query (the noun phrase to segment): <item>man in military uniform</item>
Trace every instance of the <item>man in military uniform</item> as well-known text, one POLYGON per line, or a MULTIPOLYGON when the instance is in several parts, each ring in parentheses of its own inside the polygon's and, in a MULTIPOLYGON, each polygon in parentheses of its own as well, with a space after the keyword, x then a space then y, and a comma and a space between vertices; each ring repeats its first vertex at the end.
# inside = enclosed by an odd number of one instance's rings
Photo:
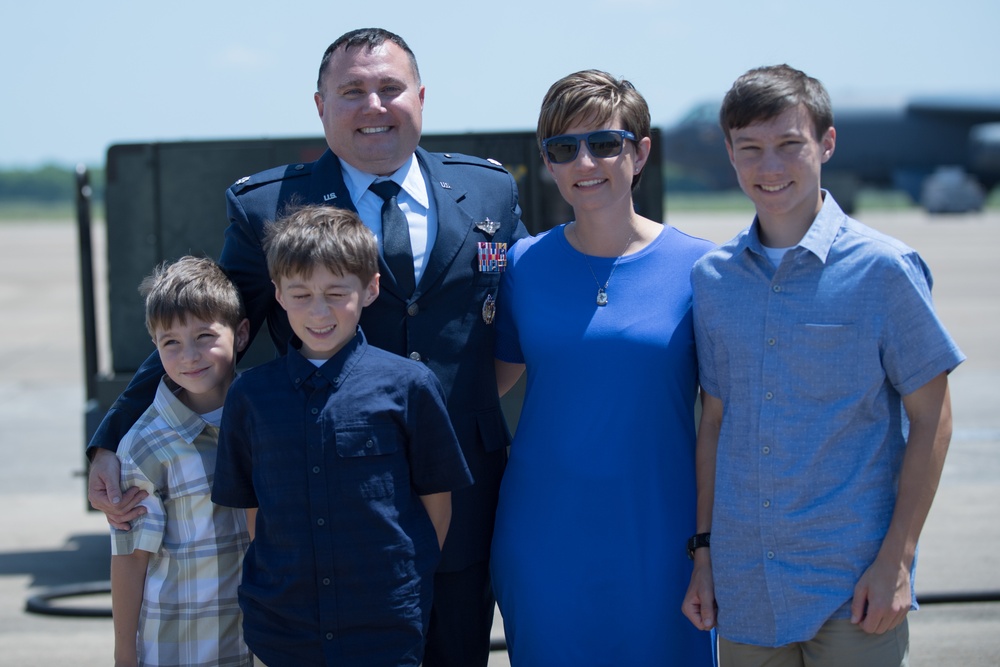
MULTIPOLYGON (((276 302, 261 243, 264 225, 292 205, 322 203, 356 210, 380 241, 381 295, 363 314, 361 324, 371 344, 426 363, 440 379, 447 395, 449 413, 476 484, 453 494, 453 517, 435 584, 435 595, 424 665, 487 665, 494 603, 489 581, 488 558, 499 485, 510 437, 502 416, 494 375, 492 314, 505 248, 527 233, 520 219, 516 184, 498 163, 462 155, 432 154, 419 148, 424 92, 415 58, 402 38, 382 29, 361 29, 342 35, 326 50, 321 64, 315 101, 329 148, 315 163, 286 165, 241 179, 226 192, 229 223, 220 263, 240 288, 254 335, 265 320, 278 351, 283 354, 292 335, 285 313, 276 302), (404 238, 405 262, 397 264, 399 236, 391 221, 405 217, 404 238)), ((134 490, 120 491, 115 450, 121 437, 150 402, 163 371, 155 354, 146 361, 103 420, 87 449, 92 461, 88 496, 93 506, 107 513, 111 524, 122 528, 144 511, 134 490)))

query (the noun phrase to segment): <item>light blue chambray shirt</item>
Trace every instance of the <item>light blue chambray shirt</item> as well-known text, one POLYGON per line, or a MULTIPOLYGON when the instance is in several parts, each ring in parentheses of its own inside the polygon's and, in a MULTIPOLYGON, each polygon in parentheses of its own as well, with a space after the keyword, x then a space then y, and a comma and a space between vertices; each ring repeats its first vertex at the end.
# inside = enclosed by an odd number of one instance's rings
POLYGON ((914 250, 846 216, 828 192, 821 211, 800 243, 789 250, 777 268, 766 258, 758 236, 758 222, 696 263, 692 272, 694 316, 701 382, 705 391, 723 401, 723 421, 718 447, 712 531, 712 559, 720 635, 735 642, 773 647, 810 639, 829 618, 849 618, 854 585, 877 554, 892 516, 905 442, 905 416, 900 399, 965 359, 933 311, 930 270, 914 250))

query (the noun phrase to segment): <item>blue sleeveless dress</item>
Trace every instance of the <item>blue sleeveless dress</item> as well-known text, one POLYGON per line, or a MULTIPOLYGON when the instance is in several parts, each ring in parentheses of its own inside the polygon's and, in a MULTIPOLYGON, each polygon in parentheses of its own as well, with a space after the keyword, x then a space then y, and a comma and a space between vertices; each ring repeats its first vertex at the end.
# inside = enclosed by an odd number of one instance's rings
POLYGON ((608 305, 597 306, 598 282, 605 284, 615 259, 585 256, 568 244, 562 226, 533 238, 520 240, 510 251, 498 298, 497 358, 527 365, 526 396, 500 492, 491 563, 494 587, 502 615, 511 663, 516 667, 682 665, 686 667, 712 666, 711 634, 695 629, 679 610, 692 572, 684 544, 695 531, 696 490, 694 406, 697 384, 689 273, 694 262, 713 245, 667 226, 643 251, 621 258, 607 288, 608 305))

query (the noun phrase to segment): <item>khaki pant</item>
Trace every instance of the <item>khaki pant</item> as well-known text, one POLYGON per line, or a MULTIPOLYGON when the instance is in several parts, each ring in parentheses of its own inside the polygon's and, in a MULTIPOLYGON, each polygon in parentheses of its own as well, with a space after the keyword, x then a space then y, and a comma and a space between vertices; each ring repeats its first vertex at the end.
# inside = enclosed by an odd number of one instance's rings
POLYGON ((905 619, 899 626, 881 635, 866 633, 847 619, 828 621, 822 626, 816 636, 807 641, 774 648, 735 643, 719 637, 719 665, 723 667, 908 667, 908 623, 905 619))

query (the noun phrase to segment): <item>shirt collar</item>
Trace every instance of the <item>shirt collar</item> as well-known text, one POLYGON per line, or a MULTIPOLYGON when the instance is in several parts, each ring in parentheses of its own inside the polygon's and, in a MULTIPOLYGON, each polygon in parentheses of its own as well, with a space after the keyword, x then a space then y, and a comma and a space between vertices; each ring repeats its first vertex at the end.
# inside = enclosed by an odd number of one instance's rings
POLYGON ((367 341, 359 325, 355 336, 345 344, 343 348, 321 365, 317 367, 300 353, 301 341, 294 335, 289 343, 286 358, 289 377, 297 390, 305 384, 313 388, 330 385, 336 389, 340 387, 360 360, 367 348, 367 341))
POLYGON ((170 428, 189 444, 195 440, 209 424, 198 414, 185 405, 175 394, 176 386, 165 374, 161 379, 154 398, 153 405, 157 412, 170 428))
MULTIPOLYGON (((412 154, 409 159, 388 178, 400 185, 403 191, 424 208, 429 208, 429 200, 425 180, 418 161, 412 154)), ((368 190, 369 186, 380 177, 360 170, 340 159, 345 182, 355 207, 368 190)))
MULTIPOLYGON (((804 236, 796 246, 812 252, 821 262, 825 263, 834 242, 839 234, 845 220, 846 216, 833 197, 827 190, 821 190, 823 197, 823 205, 804 236)), ((759 221, 756 216, 751 226, 744 231, 739 242, 739 250, 750 250, 760 255, 766 256, 759 236, 759 221)))

